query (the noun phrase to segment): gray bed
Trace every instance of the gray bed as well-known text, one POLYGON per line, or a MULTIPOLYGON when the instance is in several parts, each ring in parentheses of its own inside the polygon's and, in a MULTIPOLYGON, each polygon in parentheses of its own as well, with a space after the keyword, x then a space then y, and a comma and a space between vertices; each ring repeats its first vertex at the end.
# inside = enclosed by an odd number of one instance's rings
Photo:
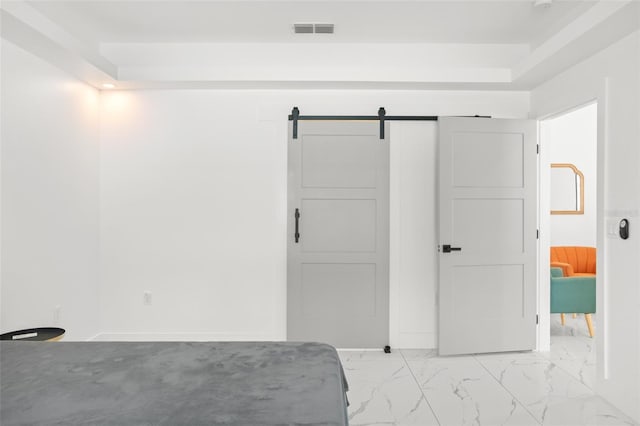
POLYGON ((257 343, 237 342, 212 343, 196 342, 154 342, 150 343, 126 342, 0 342, 0 422, 3 426, 16 425, 205 425, 222 424, 245 425, 347 425, 346 402, 347 385, 336 350, 329 345, 314 343, 266 342, 257 343))

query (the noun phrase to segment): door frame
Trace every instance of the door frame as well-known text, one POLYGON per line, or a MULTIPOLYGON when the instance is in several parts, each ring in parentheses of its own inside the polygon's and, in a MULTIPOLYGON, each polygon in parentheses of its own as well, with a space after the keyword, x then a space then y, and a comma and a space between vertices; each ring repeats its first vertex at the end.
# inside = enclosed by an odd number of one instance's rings
POLYGON ((545 144, 549 144, 550 136, 547 121, 561 116, 595 103, 597 107, 597 151, 596 172, 597 176, 596 201, 596 215, 597 285, 596 296, 598 317, 597 330, 598 341, 597 346, 598 367, 604 365, 603 374, 607 378, 606 348, 607 327, 606 305, 605 258, 605 226, 604 203, 605 169, 606 119, 607 81, 596 97, 589 97, 558 108, 554 112, 538 116, 540 153, 538 161, 538 188, 539 224, 540 236, 538 244, 538 306, 539 318, 537 342, 537 350, 543 352, 550 351, 550 288, 548 284, 550 280, 550 215, 550 177, 548 171, 551 163, 545 144))

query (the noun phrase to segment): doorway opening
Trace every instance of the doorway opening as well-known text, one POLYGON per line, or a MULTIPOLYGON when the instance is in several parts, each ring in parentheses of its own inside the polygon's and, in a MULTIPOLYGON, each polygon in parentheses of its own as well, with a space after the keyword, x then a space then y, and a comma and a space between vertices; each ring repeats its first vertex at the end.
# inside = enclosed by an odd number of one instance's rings
POLYGON ((596 287, 601 284, 596 281, 598 242, 598 107, 596 101, 540 120, 540 184, 539 188, 541 237, 539 245, 540 313, 542 317, 538 348, 544 351, 553 345, 555 351, 569 345, 572 353, 577 346, 584 349, 583 374, 591 386, 595 383, 596 353, 595 339, 600 338, 598 323, 602 313, 596 311, 596 287))

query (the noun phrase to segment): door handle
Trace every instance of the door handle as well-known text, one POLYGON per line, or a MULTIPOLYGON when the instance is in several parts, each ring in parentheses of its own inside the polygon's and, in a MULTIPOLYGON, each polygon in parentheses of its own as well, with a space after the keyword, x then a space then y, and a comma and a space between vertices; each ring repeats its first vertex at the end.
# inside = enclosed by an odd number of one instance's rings
POLYGON ((446 244, 444 245, 443 246, 443 253, 449 253, 453 251, 460 251, 463 249, 460 247, 451 247, 451 245, 446 244))
POLYGON ((300 236, 299 231, 299 223, 300 213, 298 207, 297 209, 296 207, 294 216, 295 218, 295 233, 294 235, 295 239, 295 243, 298 243, 299 241, 300 236))

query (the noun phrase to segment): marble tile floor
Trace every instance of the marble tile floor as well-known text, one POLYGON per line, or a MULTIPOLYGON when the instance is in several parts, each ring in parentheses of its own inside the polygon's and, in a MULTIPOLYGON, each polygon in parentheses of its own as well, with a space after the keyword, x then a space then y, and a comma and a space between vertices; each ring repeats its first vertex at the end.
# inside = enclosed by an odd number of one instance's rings
POLYGON ((593 392, 595 373, 595 341, 588 336, 584 318, 580 314, 575 320, 568 314, 565 326, 560 326, 559 315, 552 315, 551 351, 547 353, 523 352, 447 357, 438 357, 434 350, 394 350, 390 355, 379 351, 338 351, 351 389, 348 393, 350 425, 440 425, 444 426, 465 425, 493 426, 502 425, 636 425, 633 421, 593 392))

